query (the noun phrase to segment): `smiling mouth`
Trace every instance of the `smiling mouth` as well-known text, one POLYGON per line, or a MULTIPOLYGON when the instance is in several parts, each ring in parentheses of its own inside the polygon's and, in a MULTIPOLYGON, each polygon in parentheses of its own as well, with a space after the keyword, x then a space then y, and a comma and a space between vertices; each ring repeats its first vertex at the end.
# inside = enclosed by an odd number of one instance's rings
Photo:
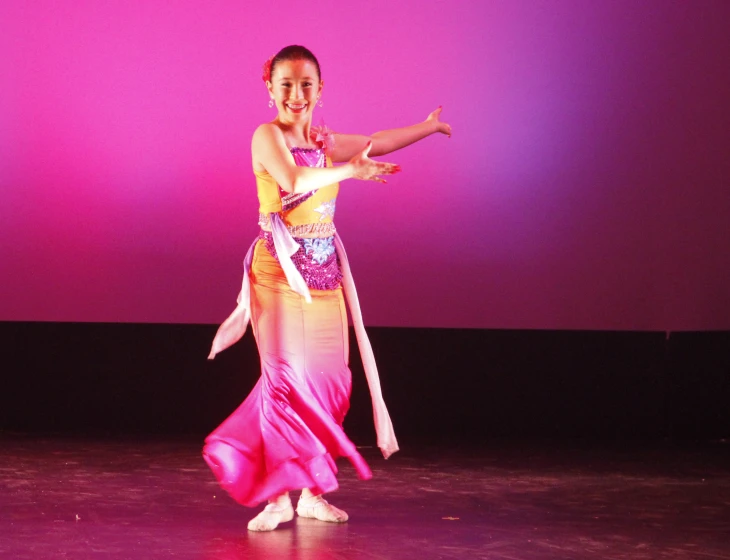
POLYGON ((300 112, 306 109, 307 105, 305 104, 291 104, 287 103, 286 106, 291 110, 295 112, 300 112))

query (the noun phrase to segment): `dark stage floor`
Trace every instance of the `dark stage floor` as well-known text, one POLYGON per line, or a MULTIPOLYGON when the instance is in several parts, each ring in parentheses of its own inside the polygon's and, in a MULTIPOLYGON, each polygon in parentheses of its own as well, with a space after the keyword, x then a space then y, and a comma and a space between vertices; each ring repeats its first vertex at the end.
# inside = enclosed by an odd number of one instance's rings
POLYGON ((664 446, 660 448, 589 448, 577 445, 492 445, 474 449, 423 448, 401 452, 386 462, 372 449, 362 449, 374 470, 374 479, 367 482, 357 482, 349 465, 341 463, 341 489, 329 498, 351 515, 348 524, 336 525, 299 518, 270 533, 248 533, 246 523, 255 512, 237 505, 220 490, 200 456, 198 441, 110 441, 6 436, 0 439, 0 559, 141 559, 178 558, 232 560, 248 558, 297 559, 554 559, 730 559, 730 446, 721 442, 697 446, 664 446))

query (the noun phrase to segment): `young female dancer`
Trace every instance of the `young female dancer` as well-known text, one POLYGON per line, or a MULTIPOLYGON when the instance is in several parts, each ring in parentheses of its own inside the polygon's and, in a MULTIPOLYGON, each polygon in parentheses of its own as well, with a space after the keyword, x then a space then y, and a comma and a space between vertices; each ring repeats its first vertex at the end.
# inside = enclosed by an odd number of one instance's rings
POLYGON ((451 134, 450 126, 439 121, 440 107, 422 123, 365 136, 334 133, 325 127, 312 127, 312 114, 321 98, 324 84, 317 59, 308 49, 294 44, 279 51, 263 68, 271 106, 276 106, 278 116, 257 128, 252 138, 252 163, 258 191, 260 234, 245 256, 243 285, 235 312, 219 327, 209 358, 239 340, 250 319, 261 359, 261 378, 241 406, 207 437, 203 455, 222 485, 238 503, 251 507, 268 500, 267 507, 248 524, 249 531, 269 531, 295 516, 288 491, 302 489, 296 510, 298 515, 333 522, 345 522, 349 516, 323 499, 323 494, 337 489, 335 458, 348 457, 361 479, 371 478, 371 471, 341 427, 348 408, 352 377, 348 365, 348 326, 344 297, 350 308, 372 398, 378 445, 386 458, 399 449, 382 395, 370 344, 367 339, 347 258, 333 222, 339 182, 349 178, 385 182, 381 176, 400 172, 398 165, 371 160, 369 156, 385 155, 434 133, 451 134))

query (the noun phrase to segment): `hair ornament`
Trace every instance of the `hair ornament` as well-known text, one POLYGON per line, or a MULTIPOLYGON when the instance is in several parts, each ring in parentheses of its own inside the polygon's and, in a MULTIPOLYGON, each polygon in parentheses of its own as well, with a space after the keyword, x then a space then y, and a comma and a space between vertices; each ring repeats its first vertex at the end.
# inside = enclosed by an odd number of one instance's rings
POLYGON ((266 82, 271 82, 271 69, 273 61, 275 55, 273 55, 267 59, 263 66, 263 72, 262 79, 266 82))

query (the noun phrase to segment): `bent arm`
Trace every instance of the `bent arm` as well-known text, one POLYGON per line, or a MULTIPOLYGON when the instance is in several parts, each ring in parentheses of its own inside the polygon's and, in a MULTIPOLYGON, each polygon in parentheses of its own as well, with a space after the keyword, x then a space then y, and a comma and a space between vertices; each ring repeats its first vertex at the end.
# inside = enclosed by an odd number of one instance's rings
POLYGON ((417 124, 405 127, 377 132, 369 136, 354 134, 335 134, 335 144, 332 156, 332 160, 336 162, 348 161, 356 153, 369 141, 373 141, 370 156, 380 156, 390 153, 414 143, 436 132, 436 128, 428 120, 417 124))
POLYGON ((435 123, 431 121, 425 121, 420 123, 405 127, 377 132, 371 135, 373 142, 373 155, 384 155, 400 149, 412 144, 438 131, 435 123))
POLYGON ((314 168, 297 165, 291 153, 287 147, 280 129, 272 124, 265 124, 258 127, 253 136, 252 143, 252 158, 254 169, 263 168, 272 176, 283 190, 290 193, 305 193, 355 176, 355 167, 349 163, 341 166, 326 168, 314 168))
POLYGON ((372 141, 371 156, 378 156, 387 154, 412 144, 434 133, 441 133, 451 136, 451 126, 438 120, 441 112, 440 107, 429 115, 425 121, 409 126, 377 132, 369 136, 344 134, 335 134, 335 143, 332 157, 333 161, 348 161, 360 148, 366 141, 372 141))

